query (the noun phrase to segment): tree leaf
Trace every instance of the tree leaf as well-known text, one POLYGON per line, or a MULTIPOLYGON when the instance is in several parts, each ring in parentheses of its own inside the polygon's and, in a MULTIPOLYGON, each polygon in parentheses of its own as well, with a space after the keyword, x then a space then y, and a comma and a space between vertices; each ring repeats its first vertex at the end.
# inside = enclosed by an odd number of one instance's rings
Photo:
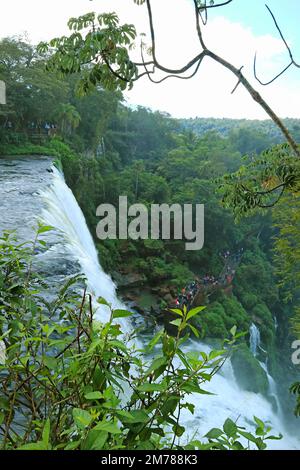
POLYGON ((47 446, 41 441, 37 441, 39 442, 26 444, 18 448, 17 450, 43 450, 43 451, 47 450, 47 446))
POLYGON ((209 439, 216 439, 223 435, 223 431, 220 429, 216 428, 212 428, 204 437, 205 437, 209 439))
POLYGON ((125 310, 118 309, 113 311, 113 317, 114 319, 119 318, 123 318, 128 317, 133 315, 133 312, 132 312, 125 310))
POLYGON ((50 430, 50 419, 48 418, 44 426, 42 434, 42 440, 47 449, 49 448, 50 430))
POLYGON ((167 385, 166 383, 164 384, 147 383, 143 384, 138 387, 137 388, 138 391, 145 392, 161 391, 165 391, 167 389, 167 385))
POLYGON ((238 429, 236 424, 229 418, 227 418, 223 426, 223 429, 225 433, 228 437, 232 437, 236 434, 238 429))
POLYGON ((187 315, 186 319, 188 320, 190 319, 206 308, 205 306, 199 306, 197 307, 196 307, 190 310, 187 315))
POLYGON ((108 438, 108 432, 98 430, 94 428, 94 429, 90 430, 82 448, 84 450, 102 450, 108 438))
POLYGON ((92 429, 94 430, 98 430, 107 432, 113 434, 120 434, 121 432, 120 428, 119 428, 115 422, 101 421, 103 422, 97 423, 97 425, 92 429))
POLYGON ((90 392, 85 395, 85 398, 88 400, 95 400, 103 398, 102 392, 101 394, 99 391, 93 391, 95 392, 90 392))
POLYGON ((92 417, 89 413, 88 411, 77 408, 74 408, 73 411, 73 416, 75 423, 79 429, 84 429, 88 426, 89 426, 92 421, 92 417))

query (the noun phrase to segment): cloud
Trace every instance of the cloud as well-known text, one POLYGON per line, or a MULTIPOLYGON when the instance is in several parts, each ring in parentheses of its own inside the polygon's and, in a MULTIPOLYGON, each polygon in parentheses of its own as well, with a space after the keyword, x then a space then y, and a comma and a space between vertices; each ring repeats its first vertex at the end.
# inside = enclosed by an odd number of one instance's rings
MULTIPOLYGON (((228 71, 208 58, 203 63, 196 77, 188 81, 180 81, 172 78, 160 86, 147 83, 146 79, 135 85, 133 90, 128 96, 129 101, 164 110, 177 117, 193 117, 197 116, 210 117, 222 117, 262 119, 268 117, 265 113, 252 99, 248 93, 241 85, 232 96, 231 92, 236 84, 236 78, 228 71)), ((255 88, 263 95, 281 116, 299 116, 298 106, 300 95, 299 91, 293 82, 293 74, 289 73, 268 87, 261 87, 255 80, 253 76, 253 58, 256 50, 258 54, 258 70, 262 80, 267 81, 276 75, 288 62, 288 56, 281 40, 268 34, 256 36, 251 29, 238 23, 234 23, 223 17, 215 17, 204 29, 205 42, 209 48, 229 61, 238 68, 244 66, 243 71, 248 79, 253 83, 255 88)), ((177 19, 181 25, 180 34, 176 35, 170 28, 166 34, 167 26, 161 14, 161 20, 158 24, 158 42, 160 37, 163 45, 159 49, 161 59, 167 61, 168 65, 172 64, 182 65, 184 61, 191 58, 199 49, 192 21, 181 13, 177 19)))
MULTIPOLYGON (((176 117, 212 116, 223 117, 266 118, 266 115, 240 85, 232 96, 232 90, 236 84, 236 79, 231 73, 207 58, 203 63, 197 76, 190 80, 170 79, 159 85, 152 84, 145 78, 136 83, 132 91, 125 94, 130 104, 138 104, 167 112, 176 117)), ((293 72, 289 71, 275 83, 267 87, 262 87, 254 80, 252 68, 254 53, 258 52, 258 71, 262 81, 267 81, 280 71, 282 67, 288 63, 288 57, 281 40, 269 34, 257 36, 250 27, 229 21, 226 17, 214 17, 204 29, 204 36, 208 47, 231 62, 237 67, 244 66, 243 71, 257 89, 270 103, 281 116, 299 117, 300 92, 297 86, 293 72)), ((146 7, 134 5, 133 0, 75 0, 43 2, 39 0, 11 0, 2 7, 0 22, 1 37, 27 31, 33 43, 66 33, 66 24, 69 17, 79 15, 89 11, 116 11, 120 16, 122 22, 135 23, 139 32, 146 32, 149 42, 149 33, 146 7)), ((199 45, 194 26, 193 8, 191 0, 153 0, 153 16, 156 28, 157 40, 157 57, 164 65, 175 68, 181 66, 199 51, 199 45)))

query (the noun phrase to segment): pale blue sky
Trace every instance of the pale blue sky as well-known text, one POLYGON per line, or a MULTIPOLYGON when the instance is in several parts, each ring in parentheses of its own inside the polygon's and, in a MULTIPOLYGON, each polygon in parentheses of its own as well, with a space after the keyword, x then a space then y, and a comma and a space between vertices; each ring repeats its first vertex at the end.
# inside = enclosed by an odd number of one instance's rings
MULTIPOLYGON (((204 35, 208 46, 238 67, 244 65, 244 72, 258 90, 282 117, 300 117, 300 69, 291 69, 274 84, 269 87, 261 87, 254 81, 252 65, 255 49, 258 53, 258 69, 263 80, 271 79, 288 61, 288 57, 273 23, 265 7, 265 0, 234 0, 229 6, 210 10, 210 22, 204 29, 204 35)), ((266 116, 240 86, 232 96, 230 92, 236 84, 235 78, 229 73, 206 59, 198 76, 189 81, 168 80, 161 85, 154 85, 145 80, 136 84, 132 92, 125 94, 130 104, 137 104, 168 112, 175 117, 192 117, 197 116, 265 118, 266 116)), ((1 2, 0 21, 0 37, 17 34, 26 31, 31 39, 35 43, 67 32, 66 23, 69 17, 79 15, 89 11, 116 11, 123 22, 131 22, 137 25, 139 32, 147 31, 148 26, 145 6, 137 7, 132 0, 10 0, 1 2)), ((192 4, 191 0, 152 0, 155 23, 157 30, 157 51, 160 60, 170 67, 180 65, 199 51, 199 44, 193 27, 194 23, 192 4)), ((300 60, 300 0, 267 0, 295 54, 295 60, 300 60)))
MULTIPOLYGON (((280 37, 272 18, 265 5, 267 4, 275 16, 281 30, 291 47, 295 60, 300 63, 300 0, 234 0, 224 8, 210 9, 210 19, 220 15, 229 19, 230 21, 240 23, 246 27, 250 27, 255 35, 260 35, 269 34, 276 37, 280 37)), ((294 69, 295 74, 300 78, 300 70, 294 69)))
POLYGON ((294 39, 300 41, 300 30, 299 26, 300 14, 300 4, 299 0, 235 0, 221 9, 210 9, 210 17, 221 14, 233 21, 237 21, 247 26, 251 26, 256 34, 274 33, 274 27, 270 16, 265 6, 266 3, 271 9, 275 15, 283 31, 289 32, 293 35, 294 39))

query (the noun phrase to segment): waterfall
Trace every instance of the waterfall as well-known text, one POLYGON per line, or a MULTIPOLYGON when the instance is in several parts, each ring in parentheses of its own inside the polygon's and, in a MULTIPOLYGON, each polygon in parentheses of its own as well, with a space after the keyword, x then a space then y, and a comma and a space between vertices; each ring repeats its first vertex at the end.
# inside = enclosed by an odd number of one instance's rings
MULTIPOLYGON (((42 213, 42 221, 52 226, 63 234, 64 240, 64 248, 68 248, 74 257, 79 263, 82 273, 86 276, 88 289, 96 298, 102 297, 111 304, 113 308, 125 308, 117 298, 116 293, 116 287, 111 278, 103 270, 99 263, 96 249, 91 235, 89 231, 83 214, 72 192, 65 182, 63 175, 53 166, 53 177, 51 186, 45 190, 41 191, 41 195, 46 205, 42 213)), ((109 309, 102 305, 98 307, 97 316, 103 322, 107 321, 109 317, 109 309)), ((123 321, 122 328, 128 330, 128 322, 123 321)))
POLYGON ((260 332, 256 325, 253 322, 250 327, 250 349, 253 355, 256 356, 257 354, 258 349, 260 346, 261 339, 260 338, 260 332))
POLYGON ((269 388, 268 392, 269 396, 273 399, 277 409, 278 415, 281 416, 282 412, 280 404, 278 397, 277 388, 276 382, 270 374, 268 370, 267 363, 261 362, 260 363, 260 364, 263 369, 266 373, 268 380, 269 388))
MULTIPOLYGON (((259 362, 262 368, 265 372, 268 380, 269 390, 269 396, 272 397, 276 405, 278 413, 280 413, 281 409, 277 394, 277 388, 276 383, 273 378, 269 373, 267 363, 260 361, 259 362)), ((250 327, 250 350, 255 357, 257 354, 258 348, 262 349, 261 344, 260 332, 257 326, 253 322, 250 327)))

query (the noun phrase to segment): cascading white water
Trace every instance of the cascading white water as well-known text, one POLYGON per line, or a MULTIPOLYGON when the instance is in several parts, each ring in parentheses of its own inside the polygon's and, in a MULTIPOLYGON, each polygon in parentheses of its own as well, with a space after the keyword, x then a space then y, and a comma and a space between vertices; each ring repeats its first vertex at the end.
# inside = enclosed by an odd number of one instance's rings
MULTIPOLYGON (((268 370, 267 364, 261 361, 258 361, 265 372, 268 380, 269 388, 269 396, 273 398, 276 404, 278 415, 281 411, 280 403, 277 396, 277 388, 276 383, 273 378, 270 374, 268 370)), ((257 357, 258 349, 259 347, 263 351, 261 347, 261 340, 259 328, 253 323, 252 323, 249 330, 250 332, 250 349, 253 355, 257 357)))
MULTIPOLYGON (((123 304, 119 301, 116 295, 116 287, 111 278, 104 272, 99 263, 96 249, 91 235, 89 231, 83 214, 72 192, 65 182, 63 175, 53 166, 53 176, 52 185, 44 191, 40 192, 42 197, 46 203, 46 207, 43 211, 42 216, 42 220, 60 231, 63 235, 68 248, 79 263, 82 271, 86 278, 89 291, 94 294, 96 298, 102 297, 111 304, 113 308, 125 308, 123 304)), ((104 306, 100 306, 97 311, 97 317, 104 322, 109 319, 109 312, 108 308, 104 306)), ((123 330, 128 328, 128 322, 123 322, 123 330)))
POLYGON ((282 413, 280 403, 278 399, 278 395, 276 382, 270 374, 268 370, 267 364, 263 362, 260 362, 260 364, 263 369, 266 373, 268 379, 269 387, 269 391, 268 389, 269 396, 273 398, 276 404, 277 410, 277 414, 282 417, 282 413))
MULTIPOLYGON (((288 435, 284 428, 279 414, 275 413, 270 402, 260 394, 258 394, 240 389, 235 378, 230 359, 224 365, 219 373, 214 376, 211 382, 202 387, 215 395, 198 395, 192 394, 187 397, 187 401, 192 402, 195 406, 195 411, 194 415, 189 414, 187 410, 182 410, 182 419, 186 427, 188 436, 187 437, 192 438, 197 431, 200 437, 204 435, 213 427, 221 428, 227 417, 229 417, 245 428, 255 430, 255 426, 253 418, 254 415, 261 419, 272 426, 272 434, 276 434, 282 433, 284 437, 279 441, 269 441, 268 445, 268 449, 299 449, 300 441, 293 437, 288 435)), ((207 345, 200 342, 191 340, 184 348, 186 353, 189 351, 204 351, 208 353, 210 349, 207 345)))
MULTIPOLYGON (((187 410, 183 410, 181 418, 187 430, 185 438, 192 438, 197 434, 201 439, 212 427, 221 427, 226 419, 228 417, 249 429, 250 426, 254 427, 253 414, 271 424, 275 432, 282 432, 285 437, 280 441, 270 441, 269 448, 280 449, 295 449, 300 448, 300 442, 286 434, 279 416, 273 411, 272 406, 262 395, 244 391, 239 388, 233 372, 230 360, 228 360, 218 374, 204 388, 215 395, 200 395, 192 394, 187 397, 187 401, 194 403, 196 412, 192 416, 187 410)), ((82 213, 71 191, 66 184, 62 175, 58 170, 54 169, 52 185, 41 194, 48 207, 43 211, 43 219, 49 224, 61 230, 64 235, 65 243, 78 261, 83 272, 86 276, 90 289, 98 296, 103 297, 118 308, 123 307, 116 297, 116 288, 110 277, 104 273, 98 261, 96 249, 82 213)), ((260 341, 259 329, 253 324, 250 331, 251 337, 250 342, 252 353, 256 354, 260 341)), ((190 340, 185 347, 185 352, 194 351, 204 351, 208 352, 210 348, 205 344, 198 341, 190 340)), ((128 331, 131 327, 130 320, 125 319, 122 328, 128 331)), ((104 321, 107 319, 107 311, 101 311, 100 319, 104 321)))
POLYGON ((253 355, 255 356, 257 355, 257 351, 260 346, 261 339, 260 336, 260 332, 256 325, 253 323, 252 323, 249 330, 250 332, 250 349, 253 355))

